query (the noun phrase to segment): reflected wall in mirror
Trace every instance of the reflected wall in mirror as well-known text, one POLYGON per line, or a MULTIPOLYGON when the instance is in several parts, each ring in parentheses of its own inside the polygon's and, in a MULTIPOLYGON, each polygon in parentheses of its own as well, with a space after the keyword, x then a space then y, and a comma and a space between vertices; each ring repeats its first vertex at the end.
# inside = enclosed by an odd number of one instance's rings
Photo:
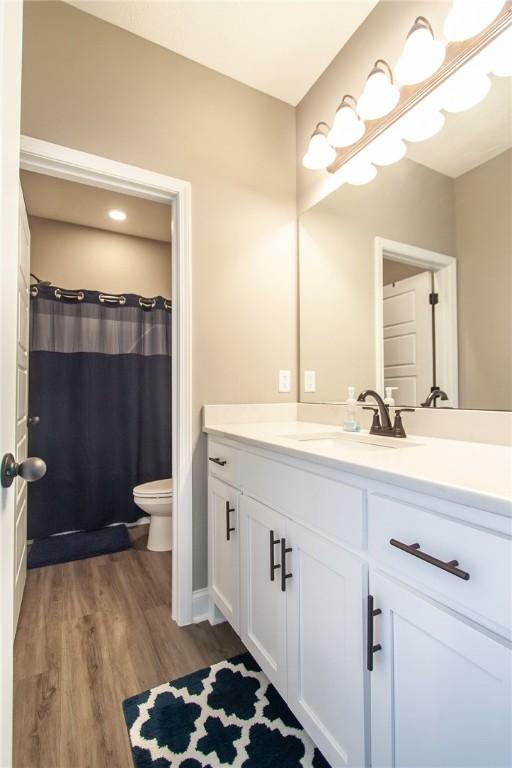
POLYGON ((372 386, 384 394, 384 386, 393 386, 396 405, 418 406, 429 401, 431 406, 512 411, 512 79, 494 77, 491 91, 483 102, 465 113, 447 114, 445 126, 437 136, 420 144, 409 143, 407 156, 393 166, 380 168, 376 179, 365 186, 343 185, 299 217, 301 400, 308 402, 344 402, 351 384, 359 391, 372 386), (304 390, 304 371, 315 371, 314 392, 304 390), (448 400, 428 397, 435 386, 446 392, 448 400))

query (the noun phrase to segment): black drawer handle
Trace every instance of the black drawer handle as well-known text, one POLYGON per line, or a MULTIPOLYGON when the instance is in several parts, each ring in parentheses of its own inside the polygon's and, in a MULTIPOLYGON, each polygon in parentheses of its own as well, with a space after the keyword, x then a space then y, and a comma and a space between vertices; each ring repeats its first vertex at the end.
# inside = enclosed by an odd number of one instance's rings
POLYGON ((209 461, 223 467, 227 464, 227 460, 219 458, 220 457, 209 457, 209 461))
POLYGON ((373 659, 374 653, 381 650, 382 648, 381 644, 374 644, 374 632, 373 621, 374 617, 382 613, 381 609, 374 609, 374 598, 372 595, 368 595, 367 608, 367 667, 368 671, 373 671, 373 659))
POLYGON ((274 530, 270 530, 269 535, 270 533, 270 581, 275 581, 275 571, 282 567, 281 565, 275 563, 275 546, 281 542, 281 538, 276 538, 274 530))
POLYGON ((226 541, 230 541, 231 536, 231 532, 235 532, 235 527, 230 527, 230 513, 235 512, 235 509, 230 507, 230 502, 226 500, 226 506, 225 504, 226 512, 226 541))
POLYGON ((389 543, 393 546, 407 553, 441 569, 453 575, 466 581, 470 579, 470 574, 462 569, 458 568, 459 562, 455 560, 447 562, 441 560, 421 551, 419 542, 411 545, 404 544, 404 543, 392 538, 389 543))
POLYGON ((293 577, 291 573, 286 573, 286 554, 292 551, 292 547, 286 547, 286 539, 282 536, 281 541, 281 591, 284 592, 286 591, 286 580, 293 577))

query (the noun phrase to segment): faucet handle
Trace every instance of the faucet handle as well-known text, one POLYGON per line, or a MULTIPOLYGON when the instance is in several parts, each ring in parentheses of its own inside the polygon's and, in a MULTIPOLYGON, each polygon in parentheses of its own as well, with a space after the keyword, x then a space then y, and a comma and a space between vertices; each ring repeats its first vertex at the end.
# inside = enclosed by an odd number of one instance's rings
POLYGON ((395 410, 394 419, 393 430, 396 437, 404 438, 407 436, 404 428, 401 416, 401 412, 413 412, 416 410, 413 408, 401 408, 395 410))
POLYGON ((363 406, 363 410, 373 411, 373 416, 372 423, 370 431, 381 428, 381 424, 380 420, 379 409, 376 407, 367 406, 363 406))

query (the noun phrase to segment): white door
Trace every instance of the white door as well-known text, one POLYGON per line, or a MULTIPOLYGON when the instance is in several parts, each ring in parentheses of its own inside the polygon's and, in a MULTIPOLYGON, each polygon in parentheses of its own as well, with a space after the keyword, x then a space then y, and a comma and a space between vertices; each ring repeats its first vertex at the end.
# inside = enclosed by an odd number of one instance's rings
POLYGON ((365 765, 365 737, 364 692, 366 669, 364 653, 363 601, 366 594, 366 567, 361 559, 295 523, 288 523, 287 542, 292 549, 287 558, 288 570, 292 575, 286 585, 287 595, 288 705, 306 729, 333 768, 360 767, 365 765))
POLYGON ((239 494, 228 485, 210 476, 208 483, 209 582, 210 586, 210 595, 224 616, 239 634, 239 545, 240 541, 239 530, 239 494))
MULTIPOLYGON (((14 451, 16 438, 16 320, 18 255, 19 159, 20 131, 22 24, 22 3, 0 3, 0 121, 0 458, 6 453, 14 451)), ((0 488, 0 762, 1 766, 10 766, 12 762, 12 714, 14 582, 13 578, 14 560, 15 494, 12 488, 0 488)))
MULTIPOLYGON (((30 278, 30 233, 23 195, 20 186, 19 227, 19 237, 18 244, 19 252, 17 290, 17 355, 16 378, 16 443, 15 458, 19 462, 27 457, 28 382, 29 336, 29 300, 30 278)), ((27 536, 27 484, 21 477, 17 477, 14 486, 15 501, 14 564, 14 632, 16 630, 26 578, 27 536)))
POLYGON ((384 385, 398 388, 393 395, 397 405, 420 405, 430 392, 433 381, 433 357, 432 308, 429 297, 432 290, 432 274, 428 271, 383 287, 384 365, 384 385))
POLYGON ((285 518, 273 510, 243 495, 240 500, 242 589, 241 600, 242 640, 266 674, 285 699, 286 697, 286 593, 282 591, 281 568, 281 540, 285 535, 285 518))
POLYGON ((374 598, 374 608, 383 612, 374 617, 374 642, 382 646, 374 655, 374 668, 371 674, 371 732, 372 766, 378 768, 501 768, 512 765, 511 703, 512 650, 487 634, 385 577, 370 572, 370 591, 374 598))

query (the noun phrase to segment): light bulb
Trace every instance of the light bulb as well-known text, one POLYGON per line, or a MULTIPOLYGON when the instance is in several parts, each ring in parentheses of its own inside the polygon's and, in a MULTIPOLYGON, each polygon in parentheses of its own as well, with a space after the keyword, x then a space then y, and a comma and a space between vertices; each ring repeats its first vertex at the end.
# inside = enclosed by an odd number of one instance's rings
POLYGON ((404 142, 397 136, 395 132, 386 131, 375 139, 368 147, 371 162, 379 166, 386 166, 394 164, 403 158, 406 154, 407 148, 404 142))
POLYGON ((116 209, 113 209, 109 210, 108 214, 111 219, 115 221, 125 221, 127 217, 127 214, 123 211, 116 209))
POLYGON ((397 132, 405 141, 412 142, 420 142, 429 139, 438 133, 442 128, 445 122, 445 116, 439 111, 422 103, 414 107, 408 112, 395 124, 397 132))
POLYGON ((398 86, 393 81, 392 72, 387 62, 378 59, 369 75, 362 93, 357 103, 357 110, 360 116, 364 120, 372 120, 377 119, 386 115, 395 107, 399 100, 400 94, 398 86))
POLYGON ((490 90, 491 84, 490 78, 486 75, 476 71, 473 67, 466 65, 449 78, 439 87, 438 92, 439 97, 442 107, 445 111, 457 113, 471 108, 483 100, 490 90))
POLYGON ((445 21, 444 28, 444 33, 448 40, 455 41, 461 41, 473 37, 488 26, 496 17, 504 5, 506 0, 454 0, 453 5, 445 21))
POLYGON ((482 53, 486 55, 486 61, 488 62, 490 71, 495 75, 501 77, 512 76, 512 27, 508 27, 505 31, 500 34, 482 53))
POLYGON ((322 126, 328 129, 327 123, 318 123, 312 135, 309 143, 308 150, 304 156, 302 162, 305 167, 312 170, 320 170, 325 168, 333 162, 336 158, 336 152, 328 141, 326 132, 322 126))
POLYGON ((395 70, 398 81, 404 84, 415 84, 423 81, 435 73, 444 60, 446 51, 443 43, 435 39, 431 25, 425 17, 420 16, 416 20, 408 35, 403 51, 397 63, 395 70))
POLYGON ((377 172, 375 165, 367 159, 367 154, 360 154, 362 155, 357 155, 346 163, 343 167, 343 179, 348 183, 352 185, 363 185, 368 183, 375 179, 377 172))
POLYGON ((332 127, 328 135, 328 141, 334 147, 346 147, 351 145, 360 139, 365 132, 365 124, 360 119, 355 110, 355 98, 349 95, 345 95, 335 115, 332 127), (347 103, 351 99, 354 105, 347 103))

